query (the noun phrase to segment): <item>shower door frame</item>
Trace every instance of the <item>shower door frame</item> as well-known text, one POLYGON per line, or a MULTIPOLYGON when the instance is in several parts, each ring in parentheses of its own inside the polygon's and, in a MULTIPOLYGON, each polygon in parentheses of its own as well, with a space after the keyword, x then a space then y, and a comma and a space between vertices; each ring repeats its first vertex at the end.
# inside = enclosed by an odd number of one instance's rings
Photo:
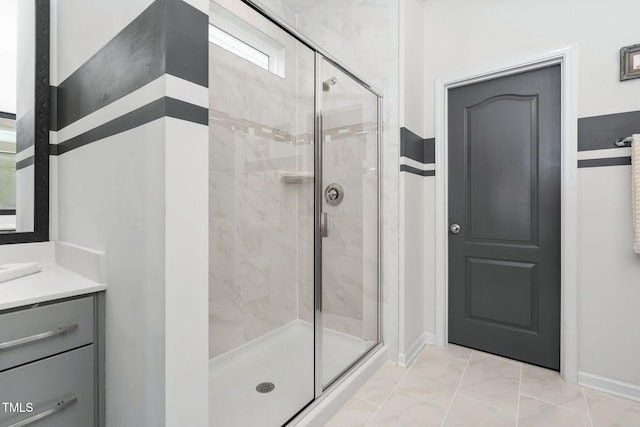
POLYGON ((314 208, 314 373, 315 391, 314 400, 291 417, 290 421, 297 419, 316 405, 327 396, 328 392, 341 384, 349 373, 365 362, 379 349, 383 346, 382 325, 382 245, 382 168, 383 94, 310 40, 251 0, 240 0, 244 3, 315 52, 314 75, 315 88, 314 93, 314 208), (348 366, 334 379, 325 386, 323 385, 322 368, 322 335, 323 331, 322 310, 322 240, 320 224, 320 218, 322 211, 322 118, 321 104, 322 86, 320 67, 320 62, 324 59, 351 78, 366 90, 377 97, 377 139, 376 143, 377 163, 377 295, 377 342, 362 354, 348 366))
MULTIPOLYGON (((314 111, 315 115, 314 126, 314 345, 315 401, 333 386, 339 384, 346 374, 351 371, 369 355, 382 346, 382 298, 381 279, 382 275, 381 262, 381 223, 382 206, 381 191, 382 161, 381 157, 382 135, 382 121, 383 95, 313 45, 309 45, 315 52, 314 75, 315 81, 314 100, 315 104, 314 111), (376 164, 377 172, 376 176, 377 188, 377 288, 377 342, 364 352, 324 386, 322 359, 323 361, 323 336, 324 330, 322 301, 323 297, 323 284, 322 269, 323 265, 322 232, 323 225, 322 221, 323 205, 322 201, 323 187, 323 114, 322 107, 323 79, 321 71, 321 63, 323 59, 351 78, 357 83, 376 97, 377 107, 376 164)), ((296 33, 292 33, 293 37, 298 37, 296 33)))

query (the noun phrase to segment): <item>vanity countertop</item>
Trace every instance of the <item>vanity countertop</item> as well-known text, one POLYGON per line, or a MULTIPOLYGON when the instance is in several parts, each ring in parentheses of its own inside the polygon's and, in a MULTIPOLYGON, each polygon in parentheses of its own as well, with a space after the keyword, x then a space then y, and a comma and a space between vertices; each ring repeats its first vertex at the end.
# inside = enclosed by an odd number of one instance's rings
POLYGON ((0 283, 0 310, 4 310, 27 305, 101 291, 106 289, 106 284, 100 284, 55 264, 42 265, 42 272, 0 283))

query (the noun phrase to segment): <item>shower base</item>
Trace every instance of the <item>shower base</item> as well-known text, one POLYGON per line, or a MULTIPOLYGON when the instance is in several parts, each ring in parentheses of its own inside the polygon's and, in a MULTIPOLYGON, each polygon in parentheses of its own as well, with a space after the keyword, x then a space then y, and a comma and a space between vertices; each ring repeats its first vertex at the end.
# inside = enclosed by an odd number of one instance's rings
MULTIPOLYGON (((224 355, 211 359, 209 363, 210 399, 209 427, 280 426, 314 399, 314 332, 312 323, 296 320, 273 332, 224 355), (274 387, 271 391, 263 392, 271 387, 265 387, 264 383, 273 383, 274 387)), ((325 328, 323 335, 323 383, 330 381, 366 351, 373 343, 362 339, 325 328)))

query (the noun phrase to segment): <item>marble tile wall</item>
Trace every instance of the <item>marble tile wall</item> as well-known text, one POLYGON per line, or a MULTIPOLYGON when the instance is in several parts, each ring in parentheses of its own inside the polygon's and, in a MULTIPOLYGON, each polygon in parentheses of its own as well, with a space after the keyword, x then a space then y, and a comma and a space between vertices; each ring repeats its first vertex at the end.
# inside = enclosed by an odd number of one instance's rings
MULTIPOLYGON (((210 43, 210 179, 210 264, 209 297, 210 357, 217 356, 264 335, 298 318, 298 300, 307 307, 313 303, 312 294, 298 298, 298 273, 312 265, 313 249, 299 247, 299 235, 309 235, 314 225, 299 214, 300 184, 284 182, 283 173, 304 172, 308 166, 297 140, 298 136, 308 134, 313 123, 313 79, 299 79, 298 73, 313 66, 313 54, 272 24, 258 16, 243 5, 235 4, 234 11, 256 28, 283 45, 286 52, 284 79, 210 43)), ((303 239, 300 246, 310 244, 303 239)))
MULTIPOLYGON (((268 318, 270 311, 257 309, 255 300, 246 301, 247 295, 258 295, 259 289, 270 289, 259 302, 265 307, 271 307, 268 296, 279 286, 271 287, 265 279, 242 284, 237 290, 239 252, 244 233, 230 232, 231 221, 236 228, 244 229, 247 224, 238 224, 237 216, 225 217, 214 206, 218 198, 235 201, 236 209, 243 209, 241 188, 248 188, 238 165, 246 158, 237 148, 245 140, 250 147, 255 136, 252 131, 242 132, 212 123, 209 129, 224 129, 212 138, 212 226, 212 274, 221 277, 211 281, 211 295, 222 296, 211 302, 211 355, 217 355, 239 345, 295 316, 310 321, 313 314, 313 188, 310 182, 278 187, 274 171, 287 169, 295 162, 296 171, 313 170, 313 145, 304 143, 313 128, 312 72, 303 72, 303 67, 313 71, 312 58, 305 63, 298 54, 297 96, 285 97, 258 78, 243 71, 248 65, 231 64, 226 71, 233 81, 220 82, 217 100, 212 98, 211 108, 237 119, 251 120, 280 130, 284 139, 297 139, 299 144, 282 147, 284 140, 256 143, 255 166, 264 165, 252 173, 262 181, 260 192, 284 197, 278 205, 294 209, 277 212, 258 211, 269 215, 275 231, 285 222, 293 221, 298 226, 281 228, 279 233, 297 243, 296 264, 289 258, 288 266, 296 269, 297 285, 283 285, 282 291, 297 294, 297 311, 273 321, 268 318), (271 117, 276 111, 283 116, 287 106, 296 114, 295 120, 271 117), (226 109, 215 107, 216 102, 227 101, 226 109), (277 157, 265 158, 266 153, 278 151, 277 157), (256 313, 268 315, 256 322, 256 313), (273 101, 268 105, 260 102, 266 99, 273 101), (228 190, 233 183, 235 191, 228 190)), ((383 138, 382 154, 383 160, 382 258, 383 334, 392 359, 397 357, 398 227, 398 165, 399 154, 398 113, 398 0, 360 0, 309 2, 310 8, 288 7, 288 1, 264 0, 262 5, 277 13, 281 7, 280 18, 314 41, 338 60, 384 93, 383 138), (288 12, 295 9, 295 16, 288 12)), ((376 288, 366 284, 375 282, 371 250, 366 250, 364 263, 358 258, 360 270, 351 272, 346 268, 343 275, 355 284, 360 276, 359 301, 352 304, 348 296, 358 293, 356 286, 341 288, 328 299, 327 326, 366 337, 375 337, 377 322, 363 322, 363 318, 377 317, 376 288)), ((267 274, 272 266, 269 254, 245 260, 247 272, 276 280, 280 273, 267 274)), ((364 218, 357 226, 369 231, 360 234, 360 258, 364 248, 372 248, 371 238, 376 219, 364 218)), ((265 197, 254 194, 251 204, 247 201, 245 211, 269 203, 265 197)), ((372 185, 371 177, 361 176, 355 187, 365 188, 372 185)), ((336 264, 351 264, 344 246, 344 254, 334 256, 336 264)), ((353 226, 353 219, 343 218, 332 226, 353 226)), ((355 121, 366 129, 367 123, 355 121)), ((287 72, 293 68, 287 64, 287 72)))

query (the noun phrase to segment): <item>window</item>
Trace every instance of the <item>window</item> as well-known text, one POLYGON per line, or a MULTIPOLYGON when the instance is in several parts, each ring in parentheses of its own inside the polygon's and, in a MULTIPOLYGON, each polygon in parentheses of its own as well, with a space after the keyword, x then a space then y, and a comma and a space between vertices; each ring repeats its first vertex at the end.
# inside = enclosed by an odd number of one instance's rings
POLYGON ((210 2, 210 9, 209 42, 214 44, 280 77, 285 78, 285 48, 282 44, 214 2, 210 2))
POLYGON ((209 42, 213 43, 224 49, 241 57, 261 67, 266 70, 269 70, 269 56, 218 28, 211 24, 209 26, 209 42))

